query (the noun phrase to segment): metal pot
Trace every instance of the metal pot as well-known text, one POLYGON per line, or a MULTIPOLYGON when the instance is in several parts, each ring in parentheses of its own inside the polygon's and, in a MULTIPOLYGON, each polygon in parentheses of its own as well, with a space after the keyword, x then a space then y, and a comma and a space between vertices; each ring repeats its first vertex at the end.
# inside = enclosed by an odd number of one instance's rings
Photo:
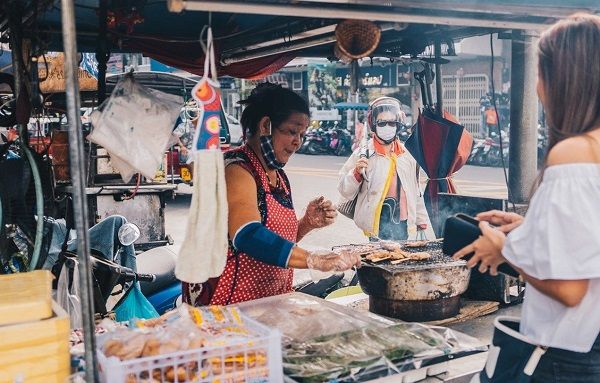
POLYGON ((358 270, 358 274, 362 288, 369 295, 394 300, 433 300, 453 297, 461 294, 466 291, 469 282, 470 270, 463 260, 450 263, 427 265, 421 267, 399 268, 392 266, 364 265, 358 270))
POLYGON ((424 261, 411 261, 393 265, 387 261, 376 264, 363 262, 357 273, 363 291, 370 296, 370 311, 387 316, 401 319, 407 321, 427 321, 443 319, 457 315, 460 308, 460 295, 465 292, 468 286, 470 277, 470 270, 462 260, 456 261, 450 257, 442 254, 441 243, 431 241, 424 250, 433 255, 431 259, 424 261))

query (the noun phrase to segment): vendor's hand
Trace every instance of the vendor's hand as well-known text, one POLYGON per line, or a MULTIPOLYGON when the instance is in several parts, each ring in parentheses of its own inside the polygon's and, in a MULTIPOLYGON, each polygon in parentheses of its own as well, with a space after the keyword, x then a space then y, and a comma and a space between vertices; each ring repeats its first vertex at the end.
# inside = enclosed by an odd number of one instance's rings
POLYGON ((498 210, 493 210, 481 213, 479 213, 476 218, 481 221, 485 221, 497 226, 499 226, 496 228, 506 234, 507 234, 520 225, 523 221, 524 217, 516 213, 500 211, 498 210))
POLYGON ((337 216, 337 210, 333 203, 329 200, 327 200, 322 196, 321 196, 310 201, 306 209, 304 219, 307 225, 312 229, 321 228, 332 224, 337 216))
POLYGON ((354 253, 345 253, 337 254, 332 252, 324 254, 317 252, 313 252, 308 255, 306 260, 307 266, 310 269, 326 272, 340 272, 348 270, 355 266, 359 267, 361 263, 361 257, 354 253))
POLYGON ((354 170, 354 174, 362 174, 362 173, 364 169, 365 173, 368 167, 368 159, 364 157, 360 157, 362 158, 359 158, 355 166, 354 170))
POLYGON ((479 271, 483 273, 489 271, 491 275, 497 275, 497 267, 506 261, 501 252, 506 236, 503 232, 492 227, 486 222, 480 222, 479 227, 482 234, 476 241, 460 250, 452 258, 459 259, 469 254, 474 253, 466 265, 472 268, 480 262, 479 271))

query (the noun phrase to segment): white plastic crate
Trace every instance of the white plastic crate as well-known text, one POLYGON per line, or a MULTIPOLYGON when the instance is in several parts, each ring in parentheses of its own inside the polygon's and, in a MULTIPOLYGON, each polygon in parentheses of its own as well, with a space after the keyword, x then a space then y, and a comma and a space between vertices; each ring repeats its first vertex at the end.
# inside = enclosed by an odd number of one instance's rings
POLYGON ((268 327, 242 314, 245 326, 255 335, 247 340, 232 343, 225 347, 207 347, 168 354, 122 361, 115 357, 106 357, 102 352, 102 347, 108 336, 98 337, 98 359, 100 371, 100 378, 103 383, 145 383, 168 382, 181 383, 185 382, 202 383, 270 383, 283 382, 283 375, 281 345, 281 335, 279 331, 268 327))

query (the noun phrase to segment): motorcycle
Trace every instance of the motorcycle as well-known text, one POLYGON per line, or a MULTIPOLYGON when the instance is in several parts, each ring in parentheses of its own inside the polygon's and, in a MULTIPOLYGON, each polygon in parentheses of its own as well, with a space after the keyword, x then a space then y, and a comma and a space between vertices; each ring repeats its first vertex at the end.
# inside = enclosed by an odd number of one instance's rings
POLYGON ((487 158, 487 154, 491 147, 491 143, 489 138, 485 138, 487 139, 482 139, 476 140, 473 146, 471 154, 469 158, 470 164, 480 166, 485 166, 487 158))
POLYGON ((334 154, 338 156, 343 156, 351 154, 352 150, 352 136, 348 130, 337 126, 337 120, 334 126, 334 130, 332 133, 332 140, 330 144, 330 148, 332 149, 334 154))
MULTIPOLYGON (((175 276, 176 254, 167 247, 157 247, 139 254, 135 257, 137 271, 116 262, 124 245, 129 245, 139 238, 139 229, 138 231, 125 241, 119 232, 119 244, 112 259, 107 259, 106 254, 91 248, 90 261, 92 272, 94 307, 96 313, 104 314, 117 308, 123 301, 136 282, 140 284, 141 291, 158 313, 162 314, 171 309, 175 308, 181 297, 181 283, 175 276)), ((58 277, 65 266, 71 276, 77 263, 77 254, 67 251, 62 253, 61 257, 53 269, 53 273, 58 277)), ((125 225, 133 225, 129 223, 125 225)))
POLYGON ((334 125, 323 124, 318 128, 310 131, 306 134, 304 142, 300 150, 301 153, 307 153, 312 155, 323 154, 331 154, 339 156, 343 156, 351 153, 352 138, 349 132, 345 129, 339 127, 337 121, 332 124, 334 125))
POLYGON ((546 155, 547 149, 547 132, 545 128, 540 124, 538 124, 538 136, 537 151, 537 155, 538 165, 542 164, 546 155))
POLYGON ((502 139, 502 151, 501 149, 500 140, 497 133, 493 132, 490 137, 484 139, 476 140, 473 146, 469 159, 467 163, 470 164, 480 166, 493 166, 495 167, 502 166, 502 158, 505 162, 508 160, 509 152, 509 138, 508 134, 503 134, 502 139))
POLYGON ((505 163, 508 161, 509 149, 509 138, 508 134, 502 134, 502 145, 500 145, 500 137, 496 133, 492 133, 491 138, 489 142, 490 148, 487 154, 486 162, 487 166, 500 167, 503 165, 503 158, 505 163))
POLYGON ((174 308, 181 303, 182 288, 181 283, 175 276, 176 254, 168 247, 157 247, 142 253, 137 256, 137 264, 138 272, 145 274, 150 274, 155 276, 154 280, 150 281, 145 280, 140 282, 141 291, 146 297, 159 314, 161 314, 174 308))

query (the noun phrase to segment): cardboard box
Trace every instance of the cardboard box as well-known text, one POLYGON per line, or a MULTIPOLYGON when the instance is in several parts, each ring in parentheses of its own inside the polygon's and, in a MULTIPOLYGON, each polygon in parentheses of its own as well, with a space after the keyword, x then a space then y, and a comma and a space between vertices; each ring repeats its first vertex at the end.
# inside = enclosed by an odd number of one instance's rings
POLYGON ((38 270, 30 272, 4 275, 0 275, 0 326, 8 324, 24 322, 48 318, 52 316, 52 274, 46 270, 38 270))
POLYGON ((70 375, 70 365, 69 342, 70 330, 69 315, 53 300, 51 306, 52 314, 50 318, 0 326, 0 383, 12 383, 16 382, 33 383, 65 383, 70 375))

